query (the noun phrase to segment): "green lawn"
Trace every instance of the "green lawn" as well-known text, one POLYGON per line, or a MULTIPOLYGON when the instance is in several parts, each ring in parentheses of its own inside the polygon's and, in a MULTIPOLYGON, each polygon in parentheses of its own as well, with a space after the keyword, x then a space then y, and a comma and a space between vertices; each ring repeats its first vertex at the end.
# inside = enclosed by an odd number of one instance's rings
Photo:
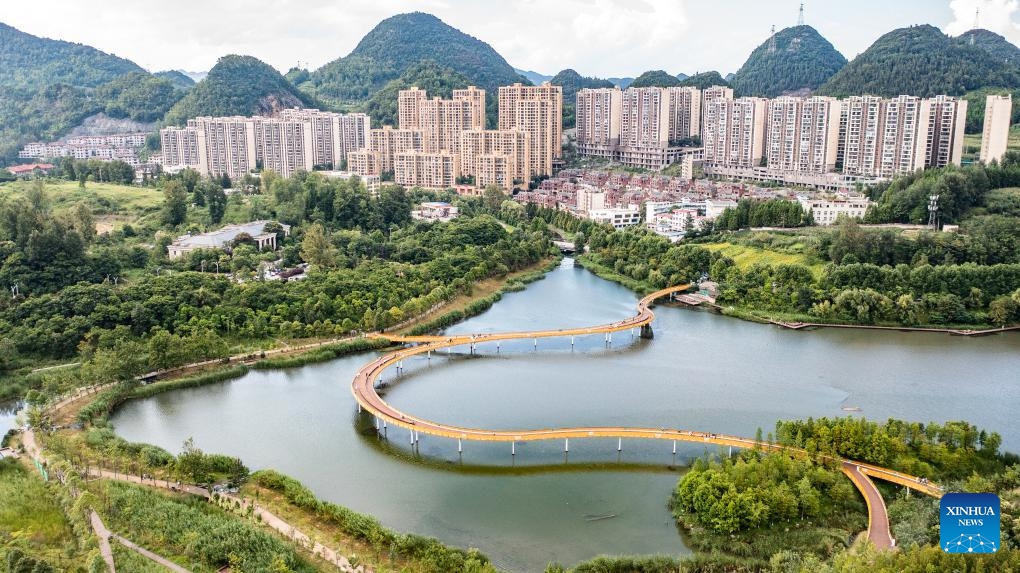
MULTIPOLYGON (((44 182, 45 188, 56 211, 67 208, 83 201, 90 205, 97 213, 114 214, 140 214, 158 209, 162 206, 164 199, 162 192, 153 188, 132 186, 109 183, 88 182, 83 190, 77 182, 50 179, 44 182)), ((0 184, 0 197, 21 194, 34 182, 28 181, 17 181, 8 183, 0 184)))
POLYGON ((789 264, 798 264, 808 266, 817 277, 821 272, 823 265, 802 254, 792 254, 766 250, 761 248, 723 242, 725 243, 711 243, 699 245, 711 251, 720 253, 734 260, 738 268, 743 271, 758 263, 762 263, 770 265, 789 264))
POLYGON ((56 500, 39 476, 26 469, 14 460, 1 460, 0 465, 0 541, 7 539, 20 540, 19 546, 33 557, 42 557, 55 566, 65 558, 63 548, 74 546, 74 538, 69 525, 56 500))

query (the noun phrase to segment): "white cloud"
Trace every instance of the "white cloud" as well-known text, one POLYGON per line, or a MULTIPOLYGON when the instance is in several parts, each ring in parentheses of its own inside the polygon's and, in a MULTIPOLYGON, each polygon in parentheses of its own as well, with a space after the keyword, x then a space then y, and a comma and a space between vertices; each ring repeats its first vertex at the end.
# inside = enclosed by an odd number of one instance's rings
POLYGON ((1000 34, 1015 43, 1020 39, 1020 26, 1014 18, 1020 7, 1020 0, 952 0, 949 5, 955 19, 943 29, 946 33, 955 36, 959 35, 974 28, 976 12, 980 7, 979 27, 1000 34))

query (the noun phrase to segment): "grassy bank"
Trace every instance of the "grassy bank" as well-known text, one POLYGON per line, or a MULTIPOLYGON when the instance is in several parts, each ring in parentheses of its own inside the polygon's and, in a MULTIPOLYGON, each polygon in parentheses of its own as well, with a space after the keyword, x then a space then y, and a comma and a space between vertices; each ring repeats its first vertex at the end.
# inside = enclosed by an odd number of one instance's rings
POLYGON ((377 339, 359 338, 352 340, 328 345, 293 356, 285 357, 264 359, 255 363, 252 368, 257 370, 280 369, 293 368, 315 363, 327 361, 352 354, 383 349, 390 345, 388 341, 377 339))
POLYGON ((582 267, 603 279, 618 283, 635 292, 642 295, 650 293, 658 290, 652 285, 644 281, 639 281, 629 277, 622 275, 607 267, 598 264, 591 260, 590 255, 581 255, 576 258, 576 262, 582 267))
POLYGON ((0 564, 7 566, 12 553, 19 554, 48 563, 59 571, 71 571, 80 556, 74 534, 54 494, 35 472, 23 466, 13 459, 0 460, 0 564))
POLYGON ((393 570, 418 573, 495 572, 487 557, 477 551, 447 547, 435 539, 412 534, 402 534, 384 527, 373 517, 358 513, 344 507, 317 499, 311 491, 296 480, 272 470, 263 470, 253 474, 249 485, 245 487, 245 494, 270 503, 274 509, 284 509, 292 516, 296 511, 304 513, 302 521, 325 536, 338 535, 348 550, 360 548, 374 556, 377 571, 393 570))

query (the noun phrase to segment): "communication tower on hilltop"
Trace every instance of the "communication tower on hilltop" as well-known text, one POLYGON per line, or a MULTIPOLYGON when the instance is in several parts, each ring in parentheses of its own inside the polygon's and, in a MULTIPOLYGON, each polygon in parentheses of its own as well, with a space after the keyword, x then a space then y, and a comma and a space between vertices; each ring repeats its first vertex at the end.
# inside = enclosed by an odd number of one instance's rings
POLYGON ((805 25, 804 2, 801 2, 800 5, 798 20, 798 26, 803 26, 805 25))
POLYGON ((772 25, 771 30, 771 36, 769 48, 769 53, 775 53, 777 50, 776 29, 775 25, 772 25))
POLYGON ((969 40, 970 45, 974 47, 976 40, 974 31, 980 29, 980 7, 976 8, 975 20, 969 40))

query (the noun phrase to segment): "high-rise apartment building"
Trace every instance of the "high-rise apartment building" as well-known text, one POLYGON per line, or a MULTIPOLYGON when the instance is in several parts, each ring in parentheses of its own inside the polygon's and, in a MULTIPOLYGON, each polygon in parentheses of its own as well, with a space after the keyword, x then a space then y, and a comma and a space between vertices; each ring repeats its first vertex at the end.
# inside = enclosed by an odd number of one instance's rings
POLYGON ((518 83, 511 86, 503 86, 499 88, 498 100, 499 112, 498 130, 520 129, 528 133, 531 147, 530 154, 532 175, 551 175, 553 160, 562 158, 562 87, 546 83, 540 86, 524 86, 518 83))
POLYGON ((394 161, 394 180, 397 185, 420 187, 427 189, 445 189, 453 187, 456 183, 456 179, 460 170, 457 156, 447 151, 443 151, 436 153, 429 153, 418 151, 407 151, 396 154, 394 161))
POLYGON ((205 145, 201 151, 204 157, 199 159, 198 167, 204 175, 227 175, 232 178, 237 178, 256 169, 257 165, 256 154, 255 127, 253 118, 236 116, 234 117, 200 117, 188 120, 187 126, 203 132, 205 145))
POLYGON ((526 183, 530 177, 530 154, 529 135, 522 130, 472 130, 461 133, 460 158, 460 175, 474 177, 476 186, 496 185, 504 189, 513 189, 515 182, 526 183))
POLYGON ((669 92, 663 88, 653 87, 629 88, 623 92, 620 144, 623 147, 656 147, 668 145, 669 137, 669 123, 670 115, 669 92))
POLYGON ((398 127, 401 129, 408 129, 415 130, 420 129, 420 109, 421 103, 428 99, 426 91, 422 90, 417 87, 412 87, 406 90, 400 90, 398 93, 398 127))
POLYGON ((620 143, 620 139, 623 92, 618 88, 600 88, 598 89, 582 89, 577 92, 575 112, 576 124, 576 143, 578 152, 581 156, 614 159, 615 150, 620 143))
POLYGON ((967 109, 968 105, 966 100, 944 95, 922 101, 922 121, 920 125, 925 142, 924 155, 925 160, 923 168, 937 168, 961 164, 967 109))
POLYGON ((279 118, 307 122, 311 125, 313 142, 313 153, 312 166, 320 168, 339 169, 346 159, 348 153, 365 147, 370 127, 370 119, 366 114, 360 113, 342 114, 322 111, 315 109, 290 109, 280 112, 279 118))
POLYGON ((779 171, 822 174, 833 171, 836 165, 839 142, 841 109, 839 102, 835 98, 821 97, 800 98, 794 97, 780 97, 769 101, 768 107, 766 155, 768 168, 779 171))
POLYGON ((256 164, 262 168, 274 171, 286 178, 299 170, 311 170, 314 165, 315 153, 312 122, 307 121, 257 117, 253 118, 256 146, 256 164))
POLYGON ((371 129, 368 134, 367 145, 360 150, 348 153, 348 170, 361 175, 380 175, 387 172, 391 173, 395 171, 395 155, 402 152, 424 150, 422 132, 417 130, 403 129, 395 129, 390 126, 385 126, 378 129, 371 129))
POLYGON ((669 102, 668 141, 676 142, 700 136, 702 116, 701 112, 702 100, 702 92, 694 87, 685 86, 665 88, 669 96, 669 102))
POLYGON ((760 165, 764 153, 765 135, 765 123, 767 108, 767 100, 760 98, 743 98, 735 99, 716 98, 709 103, 705 115, 705 123, 702 128, 706 163, 725 167, 752 168, 760 165))
POLYGON ((718 100, 730 100, 734 99, 734 92, 732 88, 717 86, 711 86, 701 91, 701 132, 698 133, 703 133, 705 124, 707 120, 707 113, 709 104, 718 100))
POLYGON ((432 99, 423 100, 419 104, 418 130, 422 133, 424 148, 426 152, 433 153, 445 150, 455 154, 459 152, 460 138, 460 133, 469 129, 474 122, 473 103, 467 100, 445 100, 437 97, 432 99))
POLYGON ((465 89, 454 89, 452 95, 454 100, 462 101, 466 101, 470 103, 469 127, 466 129, 480 130, 484 130, 486 126, 486 94, 485 90, 472 86, 465 89))
POLYGON ((678 160, 686 151, 677 144, 699 134, 701 118, 700 106, 701 96, 698 90, 686 87, 670 88, 648 87, 644 88, 612 89, 586 89, 578 91, 576 111, 578 153, 583 156, 603 158, 630 166, 651 169, 661 169, 678 160))
POLYGON ((856 176, 873 176, 880 171, 884 114, 884 99, 874 96, 855 96, 841 101, 840 136, 837 166, 842 168, 843 173, 856 176))
POLYGON ((205 132, 193 127, 184 128, 168 128, 160 130, 160 135, 163 165, 167 167, 180 168, 187 166, 195 167, 202 173, 207 172, 207 167, 203 166, 205 158, 204 150, 205 142, 205 132))
POLYGON ((986 103, 980 159, 982 162, 989 163, 994 160, 1000 162, 1005 154, 1007 147, 1012 115, 1012 107, 1011 94, 1005 95, 989 95, 986 99, 986 103))
POLYGON ((984 99, 984 126, 981 136, 981 161, 988 163, 995 161, 1002 161, 1006 153, 1006 149, 1010 136, 1010 124, 1013 119, 1013 96, 1008 94, 1004 96, 989 96, 984 99))

